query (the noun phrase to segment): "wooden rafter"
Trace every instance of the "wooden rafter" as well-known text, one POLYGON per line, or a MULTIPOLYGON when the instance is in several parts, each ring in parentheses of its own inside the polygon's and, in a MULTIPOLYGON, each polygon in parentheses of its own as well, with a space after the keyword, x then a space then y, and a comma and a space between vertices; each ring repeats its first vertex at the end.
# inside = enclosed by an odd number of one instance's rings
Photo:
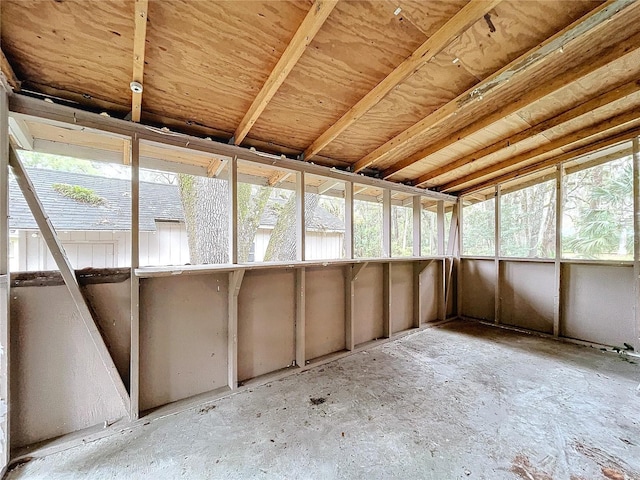
POLYGON ((542 155, 564 148, 569 147, 573 144, 596 136, 610 130, 616 129, 630 123, 637 124, 640 119, 640 112, 636 109, 631 110, 588 127, 580 129, 572 133, 559 138, 539 147, 478 170, 470 174, 447 183, 441 186, 441 191, 451 191, 462 185, 505 169, 510 168, 518 164, 542 155))
POLYGON ((633 54, 640 48, 640 35, 635 35, 626 42, 614 45, 605 51, 592 61, 577 66, 560 74, 549 81, 524 93, 521 97, 471 124, 466 126, 443 139, 430 145, 407 158, 395 163, 383 171, 383 178, 388 179, 398 172, 435 153, 443 150, 460 140, 474 134, 538 101, 543 98, 593 73, 609 64, 618 60, 622 57, 633 54))
POLYGON ((595 97, 550 119, 541 122, 527 129, 470 154, 464 156, 441 167, 435 169, 417 178, 413 184, 420 185, 439 176, 446 174, 471 163, 530 138, 543 133, 553 128, 571 121, 596 109, 630 96, 640 91, 640 81, 633 81, 595 97))
POLYGON ((507 85, 514 75, 520 76, 525 75, 538 65, 586 34, 592 33, 605 24, 612 18, 634 2, 631 0, 610 0, 593 10, 583 17, 536 47, 530 50, 495 73, 440 108, 371 152, 353 165, 353 171, 358 172, 378 162, 400 147, 406 145, 436 126, 453 117, 466 108, 466 106, 482 99, 486 96, 494 93, 507 85))
POLYGON ((268 185, 273 187, 284 181, 289 178, 290 175, 292 175, 292 172, 286 171, 277 171, 273 173, 272 173, 268 179, 268 185))
POLYGON ((403 82, 430 61, 456 38, 495 7, 502 0, 472 0, 464 7, 427 40, 395 69, 319 137, 304 151, 304 159, 309 160, 378 103, 399 84, 403 82))
POLYGON ((640 134, 640 127, 633 127, 633 128, 587 145, 536 163, 517 169, 487 180, 481 183, 466 188, 458 192, 460 196, 472 194, 495 185, 551 167, 559 163, 592 153, 599 150, 630 140, 640 134))
MULTIPOLYGON (((133 73, 132 78, 133 82, 137 82, 143 86, 145 48, 148 4, 148 0, 135 0, 135 23, 133 53, 133 73)), ((139 122, 141 117, 142 91, 138 92, 132 92, 132 110, 131 117, 134 122, 139 122)))
POLYGON ((234 134, 234 142, 237 146, 242 142, 268 104, 287 77, 326 20, 329 15, 337 4, 337 0, 316 0, 266 81, 241 121, 234 134))
POLYGON ((13 69, 2 50, 0 50, 0 70, 5 77, 7 81, 14 91, 20 91, 21 87, 21 82, 15 74, 13 69))

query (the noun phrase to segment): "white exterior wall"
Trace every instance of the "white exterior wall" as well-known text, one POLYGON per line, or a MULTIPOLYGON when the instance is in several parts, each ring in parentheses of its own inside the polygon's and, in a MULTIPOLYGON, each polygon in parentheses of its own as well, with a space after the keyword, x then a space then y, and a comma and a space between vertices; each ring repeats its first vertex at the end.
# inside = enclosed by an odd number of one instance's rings
MULTIPOLYGON (((59 231, 58 234, 73 267, 79 269, 89 267, 102 268, 126 267, 130 266, 131 242, 130 231, 59 231)), ((156 232, 140 232, 140 266, 167 265, 183 265, 189 263, 188 236, 183 223, 158 222, 156 232)), ((21 230, 12 235, 12 271, 32 271, 57 270, 56 265, 39 231, 21 230)), ((306 256, 308 260, 344 258, 344 234, 340 232, 306 232, 306 256)), ((256 235, 254 261, 263 262, 271 233, 271 229, 260 228, 256 235)))
MULTIPOLYGON (((87 267, 106 268, 130 266, 131 244, 130 231, 58 231, 58 235, 69 259, 74 268, 79 269, 87 267)), ((140 265, 181 265, 189 262, 189 253, 186 229, 183 224, 163 222, 157 224, 157 232, 140 232, 140 265)), ((15 252, 11 266, 13 271, 33 271, 58 269, 39 231, 20 230, 13 238, 15 252)))

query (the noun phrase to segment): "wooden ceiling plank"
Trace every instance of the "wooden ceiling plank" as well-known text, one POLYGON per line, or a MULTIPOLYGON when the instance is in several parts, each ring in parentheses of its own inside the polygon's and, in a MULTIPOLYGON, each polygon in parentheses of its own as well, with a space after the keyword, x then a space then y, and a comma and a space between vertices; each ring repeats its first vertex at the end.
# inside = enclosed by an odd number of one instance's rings
MULTIPOLYGON (((133 50, 133 70, 132 81, 143 85, 145 49, 147 21, 148 5, 148 0, 135 0, 135 24, 133 50)), ((133 122, 139 122, 141 118, 142 95, 142 91, 138 92, 132 91, 132 110, 131 117, 133 122)))
POLYGON ((568 135, 559 138, 546 144, 508 159, 483 168, 465 176, 449 182, 441 186, 440 190, 445 192, 455 190, 455 188, 464 184, 518 164, 561 148, 567 147, 574 143, 579 142, 610 130, 615 129, 632 122, 637 122, 640 118, 640 112, 635 108, 631 110, 605 120, 589 127, 580 129, 568 135))
POLYGON ((241 121, 234 134, 234 144, 239 146, 289 74, 324 23, 338 2, 338 0, 316 0, 290 42, 260 91, 241 121))
POLYGON ((21 83, 14 71, 11 65, 3 52, 0 48, 0 70, 5 77, 9 85, 15 91, 20 91, 21 87, 21 83))
POLYGON ((585 77, 625 56, 634 54, 640 47, 640 34, 636 34, 623 44, 617 44, 603 52, 594 60, 577 66, 557 76, 553 79, 527 92, 515 101, 469 125, 455 132, 443 139, 430 145, 407 158, 400 161, 385 169, 382 177, 387 179, 398 172, 424 159, 433 154, 449 147, 460 140, 476 133, 508 116, 513 114, 556 92, 564 87, 585 77))
POLYGON ((640 134, 640 127, 633 127, 633 128, 587 145, 554 157, 521 168, 484 181, 460 191, 458 195, 463 196, 522 176, 527 175, 577 157, 589 154, 613 145, 632 139, 640 134))
POLYGON ((277 171, 272 174, 271 175, 268 180, 268 185, 273 187, 284 181, 292 175, 292 172, 286 171, 277 171))
POLYGON ((410 127, 371 152, 353 165, 353 171, 358 172, 378 162, 400 147, 409 143, 429 130, 458 114, 468 105, 481 100, 485 96, 498 90, 507 85, 514 75, 522 76, 551 56, 562 51, 569 44, 587 34, 591 34, 628 6, 633 4, 633 0, 609 0, 541 44, 525 53, 495 73, 449 102, 414 125, 410 127))
POLYGON ((640 91, 640 80, 636 80, 599 95, 550 119, 543 121, 523 131, 496 142, 480 150, 464 156, 441 167, 435 169, 415 179, 414 185, 419 185, 471 163, 537 135, 542 134, 547 131, 562 124, 569 122, 596 109, 623 99, 640 91))
POLYGON ((309 160, 383 99, 387 94, 430 61, 456 38, 496 6, 502 0, 472 0, 466 5, 386 77, 350 109, 307 148, 304 153, 304 160, 309 160))

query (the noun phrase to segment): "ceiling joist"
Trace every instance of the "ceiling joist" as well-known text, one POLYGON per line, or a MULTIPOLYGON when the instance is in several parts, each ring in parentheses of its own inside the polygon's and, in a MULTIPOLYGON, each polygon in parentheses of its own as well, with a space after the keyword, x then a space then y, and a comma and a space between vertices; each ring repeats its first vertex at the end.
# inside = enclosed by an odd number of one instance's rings
POLYGON ((478 170, 470 174, 447 183, 440 188, 441 191, 451 191, 462 185, 513 166, 557 150, 569 147, 574 143, 581 142, 590 138, 598 136, 607 131, 618 129, 623 126, 630 123, 637 123, 640 118, 640 112, 636 108, 589 127, 583 128, 538 147, 531 150, 478 170))
POLYGON ((3 51, 0 48, 0 70, 5 77, 9 85, 15 91, 20 91, 21 87, 21 83, 17 76, 16 76, 12 67, 5 55, 3 51))
MULTIPOLYGON (((487 115, 441 140, 434 143, 405 159, 396 163, 384 170, 382 177, 388 179, 398 172, 422 160, 435 153, 445 149, 460 140, 484 129, 506 117, 515 113, 527 107, 569 85, 626 56, 636 53, 640 48, 640 35, 635 35, 623 44, 617 44, 603 52, 590 62, 579 65, 558 75, 551 80, 525 93, 518 99, 487 115)), ((432 178, 438 175, 434 174, 432 178)))
POLYGON ((309 160, 383 99, 386 95, 430 61, 456 38, 495 7, 502 0, 472 0, 430 37, 395 69, 319 137, 304 151, 304 159, 309 160))
POLYGON ((547 40, 540 45, 530 50, 495 73, 446 104, 417 123, 374 150, 353 165, 353 171, 358 172, 373 165, 389 155, 400 147, 407 145, 421 135, 455 116, 473 102, 480 101, 486 96, 494 93, 507 85, 512 78, 516 75, 520 76, 525 75, 538 65, 555 54, 562 52, 565 47, 583 36, 594 32, 627 7, 633 4, 633 0, 610 0, 593 10, 583 17, 547 40))
POLYGON ((523 131, 498 141, 482 149, 460 158, 417 178, 413 183, 417 185, 421 185, 438 177, 470 164, 499 151, 513 146, 534 136, 542 134, 560 125, 568 123, 575 119, 602 107, 623 99, 640 92, 640 81, 633 81, 595 97, 550 119, 541 122, 523 131))
POLYGON ((132 104, 131 119, 135 122, 139 122, 141 118, 142 92, 144 73, 144 64, 148 6, 148 0, 135 0, 135 23, 134 34, 133 57, 133 71, 131 88, 132 92, 132 104))
POLYGON ((234 134, 234 145, 240 145, 261 114, 294 67, 304 52, 337 4, 337 0, 316 0, 309 11, 260 91, 244 116, 234 134))
POLYGON ((592 153, 597 151, 632 139, 640 134, 640 127, 633 127, 633 128, 587 145, 536 163, 514 170, 472 186, 466 188, 460 191, 459 195, 464 196, 493 186, 517 178, 548 168, 560 163, 582 156, 592 153))

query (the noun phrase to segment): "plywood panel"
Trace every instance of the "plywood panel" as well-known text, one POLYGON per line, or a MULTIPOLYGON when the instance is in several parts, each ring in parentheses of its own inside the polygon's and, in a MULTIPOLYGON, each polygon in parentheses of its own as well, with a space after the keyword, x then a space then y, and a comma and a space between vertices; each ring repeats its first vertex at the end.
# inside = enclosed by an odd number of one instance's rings
POLYGON ((383 264, 375 263, 377 264, 370 264, 361 271, 355 283, 355 310, 354 341, 356 345, 375 339, 382 338, 384 334, 383 325, 383 264))
POLYGON ((21 287, 12 289, 11 308, 12 357, 11 374, 11 435, 13 448, 55 437, 104 422, 117 420, 127 414, 82 321, 77 315, 75 306, 65 286, 48 287, 21 287))
POLYGON ((562 268, 562 318, 560 334, 564 336, 608 345, 621 346, 626 342, 636 349, 640 348, 635 334, 634 317, 633 266, 616 266, 564 264, 562 268))
POLYGON ((223 274, 185 277, 166 277, 141 280, 140 291, 140 409, 145 410, 225 386, 227 382, 227 327, 228 323, 227 306, 227 276, 223 274))
POLYGON ((399 85, 379 103, 323 150, 321 154, 353 162, 360 159, 377 147, 416 123, 475 84, 478 80, 451 62, 453 58, 443 53, 438 55, 430 62, 403 83, 399 85))
POLYGON ((19 0, 2 1, 2 48, 20 80, 26 81, 26 85, 43 85, 85 95, 82 102, 92 106, 93 98, 107 100, 125 106, 130 105, 131 93, 129 86, 132 75, 133 16, 134 12, 134 2, 122 0, 111 0, 96 2, 86 2, 82 0, 51 1, 45 0, 27 2, 19 0))
POLYGON ((291 269, 251 271, 245 273, 238 300, 238 379, 242 381, 284 368, 292 364, 295 356, 295 271, 291 269))
POLYGON ((544 40, 567 26, 600 4, 600 1, 530 1, 506 0, 499 4, 488 16, 495 31, 491 31, 489 23, 483 19, 475 24, 455 40, 447 50, 447 53, 459 59, 459 64, 471 74, 482 80, 544 40))
POLYGON ((474 318, 489 320, 493 320, 495 315, 495 266, 493 260, 481 260, 465 258, 461 260, 462 276, 462 315, 474 318))
POLYGON ((391 263, 391 295, 392 299, 390 313, 391 311, 391 329, 393 333, 402 331, 413 327, 413 263, 391 263))
POLYGON ((553 334, 555 285, 555 265, 551 263, 515 262, 502 261, 501 266, 501 277, 500 294, 501 302, 500 319, 501 323, 520 327, 549 334, 553 334))
MULTIPOLYGON (((426 36, 400 16, 393 16, 398 3, 387 0, 373 2, 353 1, 340 2, 320 30, 250 133, 251 137, 271 140, 286 137, 290 146, 304 149, 385 77, 420 45, 426 40, 426 36)), ((434 11, 434 22, 444 22, 452 10, 448 8, 434 11)))
POLYGON ((345 289, 343 268, 333 268, 306 269, 306 313, 305 340, 306 356, 309 360, 345 349, 345 289))
POLYGON ((150 3, 146 40, 145 71, 145 89, 143 97, 143 111, 205 125, 226 131, 231 135, 262 86, 311 6, 311 1, 293 2, 252 1, 248 2, 212 2, 171 0, 150 3))

